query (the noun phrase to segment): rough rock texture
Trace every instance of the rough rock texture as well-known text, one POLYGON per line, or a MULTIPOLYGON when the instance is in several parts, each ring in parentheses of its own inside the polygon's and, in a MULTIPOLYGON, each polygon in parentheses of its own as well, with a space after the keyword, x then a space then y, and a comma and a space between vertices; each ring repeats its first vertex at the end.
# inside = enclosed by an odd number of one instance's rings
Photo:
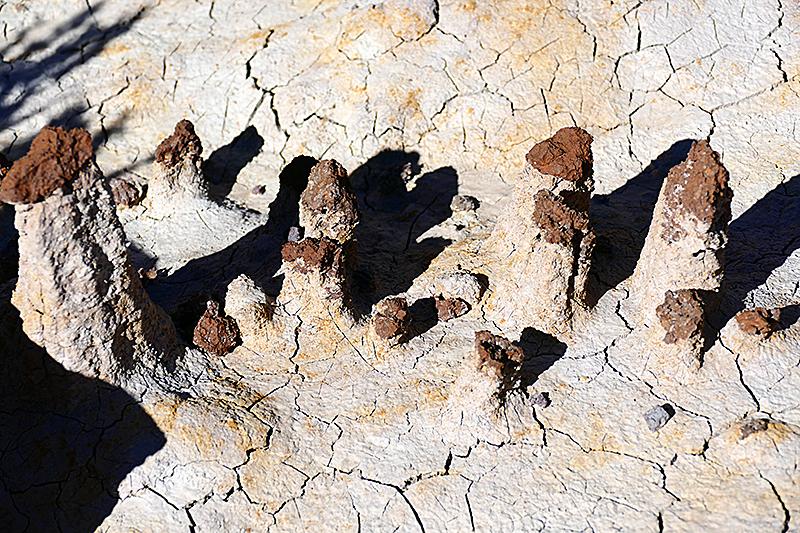
POLYGON ((697 291, 690 289, 682 289, 677 291, 666 291, 663 303, 656 308, 656 313, 662 326, 666 331, 664 342, 671 344, 687 340, 690 344, 699 342, 703 332, 704 320, 704 304, 701 296, 697 291))
POLYGON ((779 327, 780 315, 780 309, 773 309, 758 308, 750 310, 742 311, 735 316, 739 328, 747 334, 768 336, 775 332, 779 327))
POLYGON ((184 119, 177 123, 173 134, 162 141, 156 149, 154 172, 148 184, 148 193, 146 197, 146 205, 157 212, 169 213, 179 209, 181 204, 207 198, 207 181, 202 173, 201 164, 202 143, 195 132, 193 124, 184 119))
POLYGON ((490 238, 489 249, 501 266, 487 308, 489 315, 504 329, 521 331, 526 325, 566 339, 571 335, 574 319, 586 314, 586 286, 595 237, 589 225, 589 199, 593 190, 591 136, 579 128, 564 128, 551 138, 538 143, 530 150, 523 170, 517 181, 512 200, 499 220, 490 238))
MULTIPOLYGON (((27 169, 39 195, 42 176, 36 169, 46 169, 50 172, 78 172, 60 178, 52 173, 48 179, 53 183, 70 183, 70 188, 53 188, 45 199, 16 206, 15 226, 19 232, 20 272, 12 302, 20 312, 25 333, 68 370, 137 390, 150 378, 155 366, 177 357, 176 335, 170 318, 153 303, 145 291, 129 260, 125 235, 117 218, 111 192, 99 168, 92 163, 78 165, 77 161, 92 161, 91 144, 87 147, 80 139, 88 139, 86 132, 64 132, 46 128, 31 148, 31 157, 18 163, 17 172, 27 169)), ((24 176, 11 177, 20 184, 15 190, 34 191, 23 182, 24 176)))
MULTIPOLYGON (((69 372, 26 338, 8 301, 14 282, 0 284, 0 353, 0 391, 0 514, 8 531, 404 531, 795 531, 799 523, 800 339, 798 331, 799 212, 800 12, 794 2, 638 2, 411 0, 234 2, 30 0, 0 3, 0 150, 17 161, 44 124, 87 128, 104 174, 145 184, 151 179, 155 147, 186 117, 203 143, 210 202, 183 202, 163 217, 141 205, 120 210, 134 266, 159 272, 147 292, 169 309, 203 290, 229 304, 226 288, 244 273, 258 288, 243 288, 241 301, 276 296, 281 288, 281 247, 299 220, 299 197, 315 160, 334 159, 350 170, 363 221, 356 228, 360 264, 353 278, 354 298, 363 312, 386 297, 406 297, 413 318, 407 343, 378 342, 367 318, 349 324, 332 312, 310 323, 277 301, 262 329, 225 356, 203 359, 200 351, 186 347, 190 377, 175 387, 151 387, 141 399, 105 382, 69 372), (589 204, 596 245, 589 274, 592 309, 586 321, 574 321, 569 346, 535 329, 493 321, 484 299, 461 319, 439 323, 429 286, 439 274, 462 270, 486 275, 490 292, 505 271, 486 254, 485 240, 508 203, 521 162, 534 143, 574 125, 591 133, 595 188, 589 204), (645 323, 630 283, 665 176, 690 150, 691 139, 705 139, 723 158, 733 196, 720 307, 707 318, 709 348, 690 371, 677 364, 686 348, 668 343, 654 311, 665 295, 657 294, 645 323), (521 387, 508 393, 503 407, 460 394, 453 386, 474 351, 475 330, 504 335, 522 349, 521 387), (733 318, 737 312, 758 307, 783 309, 781 328, 768 337, 746 334, 733 318), (668 403, 676 412, 658 432, 649 431, 643 415, 668 403), (455 195, 476 196, 479 210, 451 212, 455 195), (551 402, 545 409, 536 399, 546 392, 551 402)), ((17 263, 14 231, 0 232, 0 255, 17 263)))
POLYGON ((182 164, 187 160, 196 166, 200 161, 200 157, 203 150, 201 141, 195 132, 194 126, 190 121, 183 119, 177 123, 173 134, 160 143, 155 152, 155 160, 165 167, 172 168, 182 164))
POLYGON ((725 246, 727 242, 727 228, 731 215, 730 209, 732 193, 728 185, 728 172, 722 165, 718 154, 712 150, 706 141, 698 141, 693 143, 685 161, 674 167, 666 177, 654 210, 652 222, 630 285, 640 299, 643 320, 647 320, 658 305, 662 303, 666 292, 690 289, 712 292, 719 290, 722 282, 725 246))
POLYGON ((443 298, 440 296, 435 298, 435 303, 439 320, 446 321, 462 316, 468 312, 472 307, 465 301, 459 298, 443 298))
POLYGON ((307 187, 301 196, 299 218, 301 224, 304 228, 306 237, 318 238, 325 237, 341 243, 345 243, 353 239, 353 231, 359 220, 359 212, 358 207, 347 172, 339 163, 333 160, 322 160, 311 170, 307 187))
POLYGON ((394 339, 402 340, 407 334, 410 321, 410 316, 408 310, 408 304, 404 298, 386 298, 375 305, 373 316, 373 327, 376 335, 380 338, 385 340, 394 339))
POLYGON ((219 302, 209 300, 205 311, 198 322, 193 333, 193 343, 198 347, 218 356, 223 355, 229 352, 240 343, 239 330, 233 318, 220 316, 219 302))
POLYGON ((252 279, 243 274, 233 280, 228 286, 225 295, 225 305, 224 314, 235 321, 243 342, 252 346, 259 345, 268 339, 267 327, 273 313, 274 303, 252 279))
POLYGON ((471 306, 476 306, 482 298, 486 288, 478 275, 469 272, 457 271, 455 272, 446 272, 435 277, 429 290, 432 295, 447 299, 458 299, 462 300, 471 306))
POLYGON ((19 204, 37 202, 49 196, 54 190, 71 181, 93 160, 94 155, 90 135, 83 129, 65 130, 61 128, 46 127, 35 139, 28 154, 17 162, 5 175, 0 186, 0 200, 6 203, 19 204))
POLYGON ((136 186, 130 182, 119 178, 112 178, 110 181, 110 186, 115 203, 119 206, 130 207, 137 204, 141 200, 142 196, 140 192, 136 186))

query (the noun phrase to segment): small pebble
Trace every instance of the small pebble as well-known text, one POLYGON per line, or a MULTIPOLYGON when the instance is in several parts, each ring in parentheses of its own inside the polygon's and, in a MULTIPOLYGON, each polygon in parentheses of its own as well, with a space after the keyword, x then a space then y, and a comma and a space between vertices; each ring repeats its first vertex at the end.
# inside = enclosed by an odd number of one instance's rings
POLYGON ((476 211, 480 205, 480 203, 478 199, 472 196, 466 195, 455 195, 452 199, 450 207, 453 212, 476 211))
POLYGON ((288 236, 287 238, 288 242, 297 242, 303 239, 303 228, 296 226, 291 226, 289 229, 288 236))
POLYGON ((263 185, 256 185, 251 191, 252 194, 257 195, 261 195, 265 194, 267 188, 263 185))
POLYGON ((531 398, 531 402, 535 405, 544 408, 548 407, 550 405, 551 401, 549 397, 549 393, 545 392, 539 392, 531 398))
POLYGON ((664 404, 656 407, 644 414, 644 418, 650 431, 654 432, 659 430, 665 426, 675 413, 674 408, 668 404, 664 404))

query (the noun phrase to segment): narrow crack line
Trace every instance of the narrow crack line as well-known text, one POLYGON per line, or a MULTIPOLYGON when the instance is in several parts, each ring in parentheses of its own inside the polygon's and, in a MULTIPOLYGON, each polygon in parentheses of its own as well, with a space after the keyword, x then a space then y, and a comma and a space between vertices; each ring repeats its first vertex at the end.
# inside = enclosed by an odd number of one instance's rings
POLYGON ((721 337, 717 340, 723 348, 728 351, 731 355, 735 356, 734 361, 738 372, 739 378, 740 383, 750 396, 756 406, 756 411, 761 411, 760 403, 758 399, 753 391, 746 382, 744 378, 743 371, 740 364, 740 360, 741 354, 736 354, 735 352, 725 345, 721 337))
POLYGON ((405 247, 403 252, 407 251, 410 245, 412 238, 413 229, 416 223, 421 216, 429 209, 434 205, 441 195, 441 193, 436 195, 432 201, 421 211, 418 213, 412 221, 408 231, 407 239, 405 247))
POLYGON ((760 477, 769 484, 783 511, 784 515, 784 521, 782 526, 781 533, 786 533, 788 532, 791 520, 791 515, 783 499, 779 493, 776 487, 772 481, 764 476, 760 471, 758 476, 760 477))
POLYGON ((328 313, 332 323, 334 324, 339 332, 352 348, 363 362, 367 365, 374 371, 384 376, 388 376, 382 372, 377 369, 365 358, 352 341, 348 337, 337 323, 334 318, 332 313, 330 309, 328 309, 328 313))

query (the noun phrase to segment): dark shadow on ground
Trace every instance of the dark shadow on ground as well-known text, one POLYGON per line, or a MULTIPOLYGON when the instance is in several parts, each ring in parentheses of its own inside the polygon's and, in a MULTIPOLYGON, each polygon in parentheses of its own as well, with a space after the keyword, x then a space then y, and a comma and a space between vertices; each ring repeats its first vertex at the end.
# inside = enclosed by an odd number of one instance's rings
POLYGON ((788 257, 800 247, 800 174, 781 184, 758 201, 730 224, 728 234, 729 240, 726 248, 725 269, 720 309, 714 316, 712 322, 717 329, 721 328, 738 312, 744 309, 747 294, 762 285, 773 271, 784 263, 788 257))
POLYGON ((136 401, 122 390, 101 381, 67 371, 24 335, 18 313, 9 303, 10 287, 7 283, 0 306, 0 400, 0 518, 3 531, 26 532, 63 531, 77 532, 94 531, 110 513, 118 500, 118 486, 128 473, 165 445, 165 436, 136 401))
POLYGON ((424 334, 438 323, 438 312, 435 303, 435 299, 431 297, 417 299, 409 308, 409 313, 411 317, 410 330, 410 337, 412 338, 424 334))
POLYGON ((241 170, 259 154, 264 144, 264 140, 255 127, 250 125, 228 144, 214 151, 203 164, 203 172, 208 180, 211 197, 226 197, 231 191, 241 170))
POLYGON ((590 209, 592 225, 597 237, 587 287, 587 301, 592 307, 610 289, 615 287, 633 273, 647 234, 661 186, 670 169, 685 159, 694 140, 687 139, 677 142, 653 161, 639 174, 608 195, 596 195, 592 197, 590 209))
POLYGON ((550 367, 566 353, 567 345, 552 336, 528 326, 522 332, 520 339, 516 344, 523 350, 524 358, 520 371, 522 376, 521 386, 523 390, 534 383, 542 373, 550 367))
POLYGON ((454 169, 445 166, 417 177, 413 190, 407 192, 406 183, 419 173, 419 153, 386 150, 369 159, 365 164, 354 170, 351 177, 359 202, 361 221, 356 229, 359 269, 354 273, 353 302, 362 313, 369 313, 372 305, 387 296, 398 294, 408 290, 416 277, 426 270, 434 258, 450 243, 449 239, 433 237, 417 242, 418 237, 451 216, 450 204, 458 189, 458 177, 454 169))

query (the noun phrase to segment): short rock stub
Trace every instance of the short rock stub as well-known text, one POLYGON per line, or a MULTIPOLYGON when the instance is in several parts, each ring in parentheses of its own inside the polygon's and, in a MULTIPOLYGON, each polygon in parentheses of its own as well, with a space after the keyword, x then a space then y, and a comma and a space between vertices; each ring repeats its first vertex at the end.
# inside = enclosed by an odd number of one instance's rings
POLYGON ((239 344, 239 332, 234 320, 228 317, 223 317, 219 316, 219 304, 212 300, 208 300, 206 311, 200 319, 194 331, 193 337, 193 341, 195 345, 209 352, 219 356, 226 354, 239 344))
POLYGON ((543 174, 553 175, 566 180, 574 182, 582 180, 591 176, 593 171, 593 157, 591 149, 592 137, 589 133, 578 127, 568 127, 560 130, 553 136, 537 144, 528 152, 526 159, 533 167, 543 174))
POLYGON ((195 132, 194 126, 190 121, 183 119, 175 125, 174 133, 159 144, 156 150, 155 155, 156 161, 167 167, 174 167, 184 159, 190 157, 197 162, 203 150, 201 141, 195 132))
POLYGON ((739 312, 735 317, 739 328, 744 332, 751 335, 762 335, 767 336, 776 331, 779 325, 780 313, 780 309, 768 309, 760 307, 754 309, 739 312))
POLYGON ((49 196, 53 191, 72 180, 81 169, 94 158, 94 154, 90 134, 84 129, 65 130, 61 128, 45 127, 35 138, 27 155, 16 162, 6 174, 0 185, 0 201, 13 204, 38 202, 49 196))

